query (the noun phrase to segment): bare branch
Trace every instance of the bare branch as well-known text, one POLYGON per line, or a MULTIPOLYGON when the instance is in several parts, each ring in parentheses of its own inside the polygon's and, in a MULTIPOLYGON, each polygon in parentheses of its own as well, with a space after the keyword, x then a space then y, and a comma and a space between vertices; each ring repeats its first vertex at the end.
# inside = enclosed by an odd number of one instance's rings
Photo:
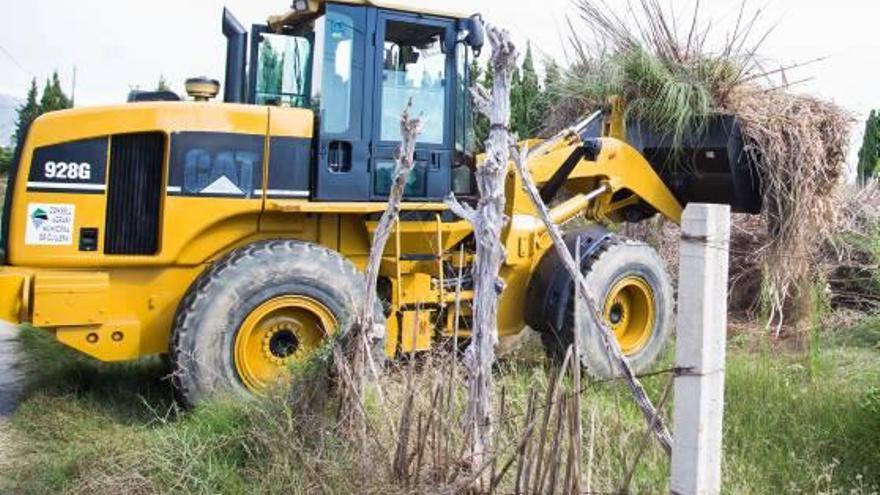
POLYGON ((460 218, 466 220, 473 225, 476 225, 477 217, 476 211, 469 205, 462 203, 456 198, 454 194, 451 194, 444 199, 444 202, 453 214, 454 214, 460 218))
MULTIPOLYGON (((398 218, 406 184, 410 173, 414 166, 414 156, 417 137, 424 127, 420 118, 411 118, 412 101, 410 100, 401 115, 400 126, 402 142, 397 152, 393 182, 389 194, 388 205, 381 218, 374 234, 365 276, 365 297, 357 319, 350 332, 347 352, 349 356, 348 369, 351 379, 346 381, 346 388, 343 392, 343 413, 350 430, 360 432, 362 446, 364 441, 366 417, 363 413, 362 399, 366 386, 366 369, 369 369, 374 378, 378 378, 378 371, 371 352, 379 325, 373 320, 376 316, 377 284, 382 257, 388 239, 398 218)), ((378 389, 380 399, 385 400, 382 391, 378 389)))
POLYGON ((522 181, 522 187, 530 198, 545 226, 561 259, 575 283, 576 288, 583 302, 589 310, 587 315, 599 329, 606 353, 626 380, 637 403, 660 444, 667 454, 671 454, 672 437, 644 389, 636 377, 627 359, 623 354, 616 338, 599 311, 599 307, 589 292, 589 289, 577 263, 565 244, 561 229, 552 221, 549 211, 532 179, 525 158, 528 154, 525 149, 521 150, 514 148, 511 152, 512 158, 522 181))
POLYGON ((491 98, 488 91, 481 86, 473 86, 470 90, 476 110, 481 114, 488 118, 490 116, 491 106, 491 98))
MULTIPOLYGON (((476 241, 476 254, 473 269, 474 291, 472 339, 463 359, 468 378, 468 398, 465 421, 473 466, 483 465, 490 457, 493 434, 492 393, 492 372, 498 335, 497 323, 499 294, 503 287, 498 282, 498 276, 505 257, 505 251, 501 241, 501 234, 507 220, 504 214, 506 198, 504 189, 509 160, 510 89, 512 74, 517 62, 517 52, 508 32, 487 25, 487 36, 492 48, 491 63, 495 73, 491 97, 483 94, 478 99, 489 119, 490 129, 486 144, 486 160, 478 164, 476 175, 480 198, 475 209, 471 209, 450 198, 447 203, 454 212, 472 223, 476 241)), ((491 484, 491 479, 486 479, 484 484, 491 484)))

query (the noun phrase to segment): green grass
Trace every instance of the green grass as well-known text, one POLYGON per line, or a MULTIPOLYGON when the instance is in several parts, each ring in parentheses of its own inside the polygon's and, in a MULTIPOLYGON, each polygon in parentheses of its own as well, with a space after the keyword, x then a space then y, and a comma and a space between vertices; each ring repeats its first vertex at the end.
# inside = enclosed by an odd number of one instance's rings
POLYGON ((811 370, 809 357, 783 355, 768 350, 756 355, 733 352, 728 365, 725 428, 725 485, 731 493, 812 493, 838 491, 845 493, 863 483, 875 486, 880 484, 880 418, 870 407, 872 392, 880 383, 880 354, 875 349, 837 346, 819 351, 817 370, 811 370))
MULTIPOLYGON (((15 439, 15 470, 0 474, 0 493, 298 493, 321 492, 352 493, 384 492, 388 482, 384 466, 374 466, 375 479, 363 479, 355 474, 358 463, 350 448, 332 433, 333 404, 328 404, 309 427, 292 427, 296 416, 280 401, 219 401, 186 413, 176 410, 163 364, 159 360, 126 365, 101 365, 73 355, 34 331, 23 333, 31 379, 27 394, 9 425, 15 439)), ((758 337, 738 336, 730 341, 728 354, 724 454, 724 493, 873 493, 880 481, 880 319, 868 320, 845 332, 824 332, 810 352, 777 349, 758 337)), ((644 424, 624 388, 600 384, 589 387, 584 395, 584 423, 596 411, 594 489, 617 490, 641 442, 644 424)), ((547 369, 525 353, 500 364, 497 385, 505 389, 507 418, 499 427, 513 437, 529 390, 546 388, 547 369)), ((653 444, 642 457, 630 488, 634 493, 667 493, 668 461, 653 444)), ((662 376, 644 380, 652 396, 657 397, 668 379, 662 376)), ((371 401, 372 415, 396 421, 397 410, 383 411, 371 401)), ((391 376, 385 393, 394 396, 402 380, 391 376)))
POLYGON ((639 121, 654 131, 661 131, 671 144, 673 150, 679 150, 687 136, 698 136, 703 132, 707 119, 720 108, 713 92, 719 87, 730 84, 729 79, 735 70, 722 70, 725 62, 708 57, 695 60, 691 65, 671 64, 643 48, 633 48, 611 55, 606 59, 571 67, 554 90, 564 97, 580 101, 591 102, 593 107, 600 107, 612 96, 622 96, 627 116, 639 121))

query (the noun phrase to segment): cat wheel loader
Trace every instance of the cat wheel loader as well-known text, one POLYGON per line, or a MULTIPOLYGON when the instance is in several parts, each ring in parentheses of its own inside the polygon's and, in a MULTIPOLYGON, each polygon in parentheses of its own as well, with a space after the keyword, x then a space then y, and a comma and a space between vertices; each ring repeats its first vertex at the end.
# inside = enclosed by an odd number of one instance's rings
MULTIPOLYGON (((399 136, 399 116, 409 100, 427 123, 418 141, 401 215, 382 258, 379 288, 385 333, 375 344, 387 358, 428 349, 456 333, 468 338, 473 291, 469 270, 476 244, 471 225, 453 215, 442 201, 451 193, 464 202, 476 201, 469 66, 484 44, 480 17, 406 9, 367 0, 296 0, 289 10, 247 30, 226 10, 222 16, 228 51, 222 103, 209 101, 220 93, 219 82, 199 77, 187 82, 188 101, 174 94, 137 94, 129 104, 52 112, 35 120, 19 144, 3 210, 0 261, 0 319, 50 333, 63 344, 101 361, 123 361, 168 354, 183 402, 194 404, 219 389, 258 392, 283 376, 293 363, 307 358, 330 334, 344 335, 363 296, 363 275, 371 240, 389 192, 399 136), (462 310, 452 311, 459 292, 462 310)), ((618 105, 610 105, 549 141, 532 140, 528 168, 557 222, 581 225, 567 230, 569 244, 581 243, 581 265, 602 313, 637 371, 651 365, 672 333, 673 288, 662 261, 651 247, 616 235, 614 224, 641 221, 658 214, 677 223, 687 201, 727 202, 736 211, 757 211, 761 200, 733 120, 720 117, 674 154, 662 133, 626 119, 618 105)), ((512 167, 506 185, 508 223, 501 238, 506 250, 498 323, 500 339, 515 337, 528 326, 540 333, 550 355, 559 356, 573 339, 572 285, 512 167)), ((595 376, 611 375, 595 327, 582 327, 584 364, 595 376)))

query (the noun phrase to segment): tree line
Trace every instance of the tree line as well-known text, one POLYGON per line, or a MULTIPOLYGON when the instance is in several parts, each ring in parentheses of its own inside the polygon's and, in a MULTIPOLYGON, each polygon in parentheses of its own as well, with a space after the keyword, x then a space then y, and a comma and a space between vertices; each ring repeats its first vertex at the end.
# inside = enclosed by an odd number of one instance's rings
MULTIPOLYGON (((540 78, 536 69, 533 52, 529 43, 522 61, 515 67, 512 76, 510 92, 511 112, 511 131, 521 139, 543 135, 548 115, 558 98, 557 85, 561 78, 561 68, 552 58, 545 63, 545 73, 543 79, 540 78)), ((491 90, 494 80, 494 70, 490 64, 485 68, 475 59, 470 68, 472 84, 481 86, 487 90, 491 90)), ((476 145, 482 152, 483 144, 488 136, 490 127, 487 117, 476 113, 474 123, 474 129, 476 145)))
POLYGON ((73 102, 71 98, 66 95, 61 86, 60 78, 57 71, 54 71, 51 77, 47 78, 41 93, 38 88, 37 79, 33 78, 30 84, 25 102, 17 110, 17 117, 13 139, 14 145, 9 147, 0 147, 0 175, 5 175, 10 170, 15 152, 14 148, 23 138, 29 126, 36 118, 45 113, 58 110, 72 108, 73 102))
MULTIPOLYGON (((559 97, 555 88, 561 77, 561 68, 553 59, 546 62, 543 80, 538 74, 532 50, 529 44, 522 62, 513 72, 511 90, 511 130, 521 138, 544 135, 544 125, 551 110, 559 97)), ((25 102, 18 110, 13 142, 17 144, 31 122, 44 113, 73 107, 73 101, 62 89, 58 73, 56 70, 46 81, 40 93, 36 78, 31 81, 25 102)), ((866 123, 864 138, 858 156, 858 179, 863 184, 880 173, 880 111, 873 110, 866 123)), ((484 67, 475 59, 470 66, 471 82, 490 90, 494 80, 492 65, 484 67)), ((474 122, 475 142, 481 151, 489 131, 488 119, 481 115, 476 115, 474 122)), ((9 172, 14 154, 14 145, 6 147, 0 145, 0 176, 9 172)), ((169 89, 164 77, 160 78, 157 89, 169 89)))

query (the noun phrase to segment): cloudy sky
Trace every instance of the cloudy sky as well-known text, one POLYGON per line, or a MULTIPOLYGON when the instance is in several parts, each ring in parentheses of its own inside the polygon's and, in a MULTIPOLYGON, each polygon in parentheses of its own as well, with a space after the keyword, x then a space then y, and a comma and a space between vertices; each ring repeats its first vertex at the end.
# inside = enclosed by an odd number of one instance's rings
MULTIPOLYGON (((223 79, 224 41, 219 31, 222 6, 227 5, 245 25, 263 21, 268 14, 284 12, 290 0, 153 0, 144 3, 127 0, 0 0, 0 92, 21 98, 31 77, 42 79, 57 68, 67 89, 71 87, 73 70, 76 66, 76 104, 86 105, 122 102, 130 87, 153 87, 161 74, 179 91, 187 76, 204 75, 223 79)), ((880 16, 880 2, 871 0, 749 0, 751 8, 764 8, 762 30, 777 26, 761 50, 768 63, 787 64, 826 56, 825 60, 789 75, 790 80, 810 78, 797 90, 822 95, 851 110, 860 121, 880 103, 880 36, 876 36, 876 25, 880 16)), ((471 13, 480 12, 488 20, 511 29, 521 43, 528 40, 545 55, 565 60, 566 15, 575 15, 569 0, 395 0, 399 3, 471 13)), ((706 18, 712 18, 720 36, 733 21, 741 0, 703 0, 706 18)), ((663 0, 680 9, 688 9, 693 0, 663 0)))

